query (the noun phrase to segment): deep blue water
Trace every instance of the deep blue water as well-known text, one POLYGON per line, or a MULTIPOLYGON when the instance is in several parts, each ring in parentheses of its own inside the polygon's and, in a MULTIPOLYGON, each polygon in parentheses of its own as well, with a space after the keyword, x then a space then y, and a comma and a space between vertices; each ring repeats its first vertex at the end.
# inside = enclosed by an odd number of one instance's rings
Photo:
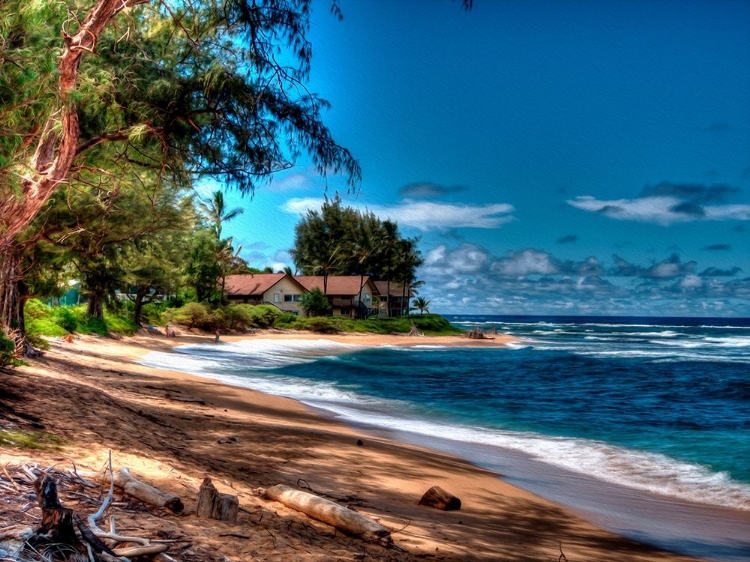
MULTIPOLYGON (((467 329, 476 327, 516 336, 520 341, 509 348, 450 348, 429 346, 366 349, 349 347, 323 339, 316 341, 253 340, 217 346, 184 346, 179 354, 152 354, 147 363, 214 376, 227 382, 295 398, 350 421, 414 436, 414 443, 448 443, 448 449, 489 468, 507 471, 502 457, 508 452, 619 488, 705 505, 750 511, 750 319, 483 317, 448 317, 455 325, 467 329)), ((737 559, 727 555, 723 560, 750 559, 750 545, 742 543, 737 559)))

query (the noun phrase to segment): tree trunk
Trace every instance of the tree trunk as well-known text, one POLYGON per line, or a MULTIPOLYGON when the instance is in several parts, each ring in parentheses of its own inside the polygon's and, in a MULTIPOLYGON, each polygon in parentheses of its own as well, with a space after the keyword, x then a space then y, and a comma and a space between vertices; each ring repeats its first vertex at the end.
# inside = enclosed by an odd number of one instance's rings
POLYGON ((134 302, 134 323, 140 327, 141 321, 142 310, 144 303, 144 299, 146 295, 138 288, 134 302))
POLYGON ((88 293, 87 314, 92 317, 99 319, 103 319, 103 305, 104 297, 97 291, 93 291, 95 292, 88 293))
POLYGON ((28 295, 27 290, 20 267, 20 255, 18 247, 14 245, 5 245, 0 254, 0 327, 16 344, 16 354, 25 355, 29 354, 31 347, 26 341, 25 332, 24 307, 28 295))
POLYGON ((387 289, 386 293, 387 293, 386 299, 387 297, 386 315, 389 319, 391 317, 392 299, 390 293, 390 286, 391 282, 389 278, 387 281, 387 289))

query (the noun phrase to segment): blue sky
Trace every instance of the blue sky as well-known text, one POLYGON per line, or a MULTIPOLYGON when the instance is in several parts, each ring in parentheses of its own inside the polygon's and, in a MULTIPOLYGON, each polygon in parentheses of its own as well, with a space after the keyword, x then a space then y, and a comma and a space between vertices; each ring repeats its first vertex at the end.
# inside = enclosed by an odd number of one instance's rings
POLYGON ((306 159, 258 190, 252 199, 232 195, 229 203, 245 207, 245 213, 224 228, 243 248, 242 254, 254 267, 291 265, 287 251, 293 244, 293 228, 306 209, 319 207, 323 194, 341 193, 344 203, 397 221, 403 234, 422 237, 419 246, 426 260, 418 276, 427 283, 420 293, 431 301, 433 313, 750 316, 750 2, 738 1, 588 1, 476 0, 470 13, 451 0, 376 1, 342 0, 343 22, 328 14, 328 0, 320 0, 312 17, 313 70, 308 88, 333 104, 324 116, 336 139, 352 151, 364 170, 360 192, 348 195, 344 177, 319 177, 306 159))

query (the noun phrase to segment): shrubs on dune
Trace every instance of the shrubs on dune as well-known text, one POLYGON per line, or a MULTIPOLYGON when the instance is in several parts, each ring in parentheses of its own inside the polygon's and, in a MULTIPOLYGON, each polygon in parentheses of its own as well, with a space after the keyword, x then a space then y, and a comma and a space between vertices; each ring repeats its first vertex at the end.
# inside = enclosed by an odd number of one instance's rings
POLYGON ((230 305, 214 309, 203 303, 191 302, 179 308, 167 310, 164 314, 167 321, 183 325, 189 328, 212 332, 216 330, 224 330, 244 332, 254 328, 263 329, 273 327, 284 314, 277 308, 271 305, 250 305, 244 304, 230 305))
MULTIPOLYGON (((204 303, 190 302, 176 308, 167 308, 166 303, 148 305, 146 319, 153 325, 168 323, 212 333, 216 330, 243 333, 253 329, 266 329, 274 327, 296 330, 305 330, 323 334, 345 333, 349 332, 383 334, 409 333, 413 324, 421 332, 427 335, 453 335, 462 333, 441 316, 433 314, 388 318, 373 317, 365 320, 358 320, 337 316, 298 316, 289 312, 284 312, 272 305, 234 304, 213 308, 204 303)), ((27 335, 31 337, 37 346, 44 346, 40 336, 63 337, 71 333, 109 335, 115 334, 132 335, 140 328, 127 318, 132 313, 127 305, 118 312, 106 309, 103 320, 87 316, 85 306, 51 308, 37 299, 31 299, 25 304, 27 335)))
POLYGON ((388 334, 409 333, 413 323, 421 333, 428 335, 457 335, 463 332, 459 329, 455 328, 445 319, 439 315, 427 314, 426 315, 385 318, 371 318, 364 320, 354 320, 344 317, 300 317, 289 323, 283 324, 286 328, 312 331, 317 333, 364 332, 378 334, 388 334))

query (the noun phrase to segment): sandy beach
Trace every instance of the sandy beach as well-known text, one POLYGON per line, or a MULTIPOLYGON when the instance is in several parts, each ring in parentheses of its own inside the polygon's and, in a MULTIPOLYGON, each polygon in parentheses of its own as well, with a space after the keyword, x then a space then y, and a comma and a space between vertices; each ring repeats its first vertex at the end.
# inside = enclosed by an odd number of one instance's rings
MULTIPOLYGON (((153 336, 138 336, 118 341, 86 336, 69 343, 54 340, 44 357, 0 377, 0 403, 11 406, 17 420, 28 420, 67 440, 59 451, 33 451, 0 447, 0 464, 7 466, 30 463, 96 472, 104 466, 110 449, 116 469, 127 465, 137 477, 181 497, 187 508, 179 515, 143 510, 113 510, 121 529, 147 537, 180 536, 191 546, 170 554, 183 561, 216 560, 314 561, 343 560, 595 561, 608 560, 649 561, 685 561, 694 559, 663 552, 596 528, 568 509, 507 484, 499 476, 448 455, 370 435, 321 416, 297 402, 180 373, 142 366, 136 362, 150 351, 166 351, 174 345, 212 341, 213 337, 185 336, 170 340, 153 336), (280 483, 307 488, 369 516, 393 530, 394 550, 347 536, 275 502, 257 497, 255 489, 280 483), (241 508, 237 524, 200 519, 195 514, 198 488, 204 476, 210 476, 220 491, 238 495, 241 508), (437 484, 462 499, 462 510, 447 513, 416 505, 423 492, 437 484)), ((325 335, 326 339, 363 346, 394 345, 503 345, 510 340, 500 335, 495 340, 365 335, 325 335)), ((318 339, 318 334, 258 333, 253 338, 318 339)), ((32 525, 40 510, 33 507, 14 523, 32 525)))

